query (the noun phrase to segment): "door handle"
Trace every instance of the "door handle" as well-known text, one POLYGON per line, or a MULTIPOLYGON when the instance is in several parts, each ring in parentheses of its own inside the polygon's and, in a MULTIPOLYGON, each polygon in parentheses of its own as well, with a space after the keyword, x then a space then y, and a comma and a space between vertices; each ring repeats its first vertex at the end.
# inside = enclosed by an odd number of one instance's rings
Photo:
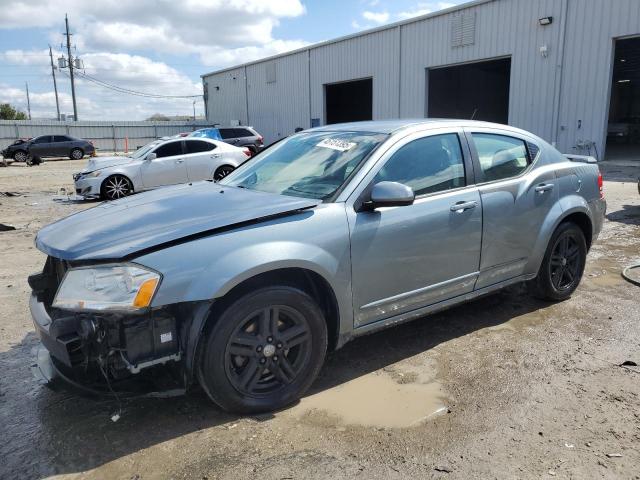
POLYGON ((466 210, 472 209, 478 206, 477 201, 468 201, 466 202, 462 201, 454 204, 450 207, 450 211, 457 213, 462 213, 466 210))
POLYGON ((554 186, 553 184, 549 184, 541 183, 535 187, 535 191, 540 194, 542 194, 545 192, 550 191, 552 190, 554 186))
POLYGON ((213 154, 212 153, 211 158, 219 158, 220 156, 220 154, 213 154))
POLYGON ((180 164, 184 162, 184 160, 182 159, 178 159, 174 161, 176 162, 174 163, 180 164))

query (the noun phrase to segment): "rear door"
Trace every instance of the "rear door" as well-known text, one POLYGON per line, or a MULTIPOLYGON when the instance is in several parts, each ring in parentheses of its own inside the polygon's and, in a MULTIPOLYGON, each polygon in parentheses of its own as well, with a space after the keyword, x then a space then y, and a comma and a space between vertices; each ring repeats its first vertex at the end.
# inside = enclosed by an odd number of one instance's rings
POLYGON ((189 181, 208 180, 213 179, 215 168, 218 164, 220 155, 216 150, 216 146, 214 143, 195 139, 185 139, 185 153, 184 158, 187 169, 189 181))
POLYGON ((236 146, 238 143, 238 139, 236 136, 236 132, 234 128, 219 128, 219 132, 223 141, 232 145, 236 146))
POLYGON ((32 156, 36 157, 45 156, 49 156, 51 150, 53 146, 52 141, 52 136, 48 135, 44 135, 35 138, 29 148, 29 152, 32 156))
POLYGON ((555 174, 552 169, 536 168, 536 162, 540 149, 532 140, 509 131, 477 128, 466 130, 474 160, 474 165, 483 208, 483 234, 480 273, 476 288, 483 288, 522 275, 529 260, 543 223, 559 197, 555 174))
POLYGON ((145 188, 152 188, 161 186, 188 182, 188 174, 183 152, 183 142, 181 139, 163 143, 151 152, 156 154, 157 158, 150 160, 145 160, 141 166, 142 181, 145 188))
POLYGON ((472 180, 470 155, 461 130, 444 129, 413 134, 400 141, 389 150, 382 159, 383 164, 367 184, 371 186, 382 181, 395 181, 410 186, 417 196, 413 205, 401 207, 382 208, 374 211, 356 211, 351 207, 347 208, 351 234, 352 284, 355 319, 355 326, 361 326, 471 292, 477 277, 480 260, 482 213, 479 193, 472 180))
POLYGON ((62 135, 54 135, 53 137, 52 150, 52 154, 59 156, 68 156, 71 150, 71 140, 69 137, 62 135))

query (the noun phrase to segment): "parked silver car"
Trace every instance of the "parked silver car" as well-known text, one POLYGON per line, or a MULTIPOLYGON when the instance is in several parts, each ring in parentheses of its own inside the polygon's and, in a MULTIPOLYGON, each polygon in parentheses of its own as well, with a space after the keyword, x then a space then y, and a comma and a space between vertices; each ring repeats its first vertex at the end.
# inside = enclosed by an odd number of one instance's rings
POLYGON ((76 193, 84 197, 99 197, 106 200, 112 200, 124 197, 133 193, 164 186, 202 180, 220 180, 251 157, 251 152, 245 148, 238 148, 225 143, 204 138, 173 138, 166 140, 159 140, 141 147, 130 156, 95 157, 89 160, 84 170, 73 175, 76 193))
POLYGON ((161 363, 179 367, 186 387, 198 380, 213 401, 228 411, 245 412, 271 411, 296 401, 315 380, 327 350, 343 346, 350 339, 479 297, 518 282, 528 282, 535 294, 554 301, 568 299, 580 282, 588 250, 601 228, 606 206, 598 167, 592 157, 565 157, 545 141, 525 131, 501 125, 469 121, 426 120, 370 122, 327 126, 301 132, 279 142, 217 184, 205 182, 173 187, 94 207, 41 229, 36 238, 36 247, 48 255, 44 271, 29 278, 33 293, 30 304, 36 330, 51 355, 41 358, 43 372, 51 356, 56 369, 78 380, 89 375, 107 376, 111 382, 161 363))

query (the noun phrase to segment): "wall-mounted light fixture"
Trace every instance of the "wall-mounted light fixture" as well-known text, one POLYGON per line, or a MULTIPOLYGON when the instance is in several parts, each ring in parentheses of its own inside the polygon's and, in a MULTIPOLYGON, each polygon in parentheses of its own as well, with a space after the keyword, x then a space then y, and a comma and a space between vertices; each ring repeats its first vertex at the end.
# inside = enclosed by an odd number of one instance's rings
POLYGON ((539 19, 539 24, 542 26, 546 26, 552 24, 553 20, 553 17, 551 16, 547 16, 549 17, 543 17, 539 19))
POLYGON ((629 79, 622 79, 617 81, 619 82, 617 83, 629 83, 632 81, 629 79))

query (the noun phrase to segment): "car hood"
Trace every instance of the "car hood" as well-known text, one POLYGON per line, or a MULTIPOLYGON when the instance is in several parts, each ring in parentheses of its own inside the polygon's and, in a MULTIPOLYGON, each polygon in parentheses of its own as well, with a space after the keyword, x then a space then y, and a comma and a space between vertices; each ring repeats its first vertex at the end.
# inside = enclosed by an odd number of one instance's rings
POLYGON ((66 260, 120 259, 144 250, 158 248, 176 241, 185 241, 195 236, 213 234, 223 229, 294 212, 317 206, 321 201, 260 192, 225 186, 206 181, 163 188, 114 201, 103 203, 95 207, 72 215, 41 229, 36 237, 36 245, 39 250, 54 257, 66 260))
POLYGON ((128 164, 134 161, 131 157, 123 156, 111 156, 109 157, 96 157, 90 158, 83 172, 90 172, 104 168, 126 164, 128 164))

